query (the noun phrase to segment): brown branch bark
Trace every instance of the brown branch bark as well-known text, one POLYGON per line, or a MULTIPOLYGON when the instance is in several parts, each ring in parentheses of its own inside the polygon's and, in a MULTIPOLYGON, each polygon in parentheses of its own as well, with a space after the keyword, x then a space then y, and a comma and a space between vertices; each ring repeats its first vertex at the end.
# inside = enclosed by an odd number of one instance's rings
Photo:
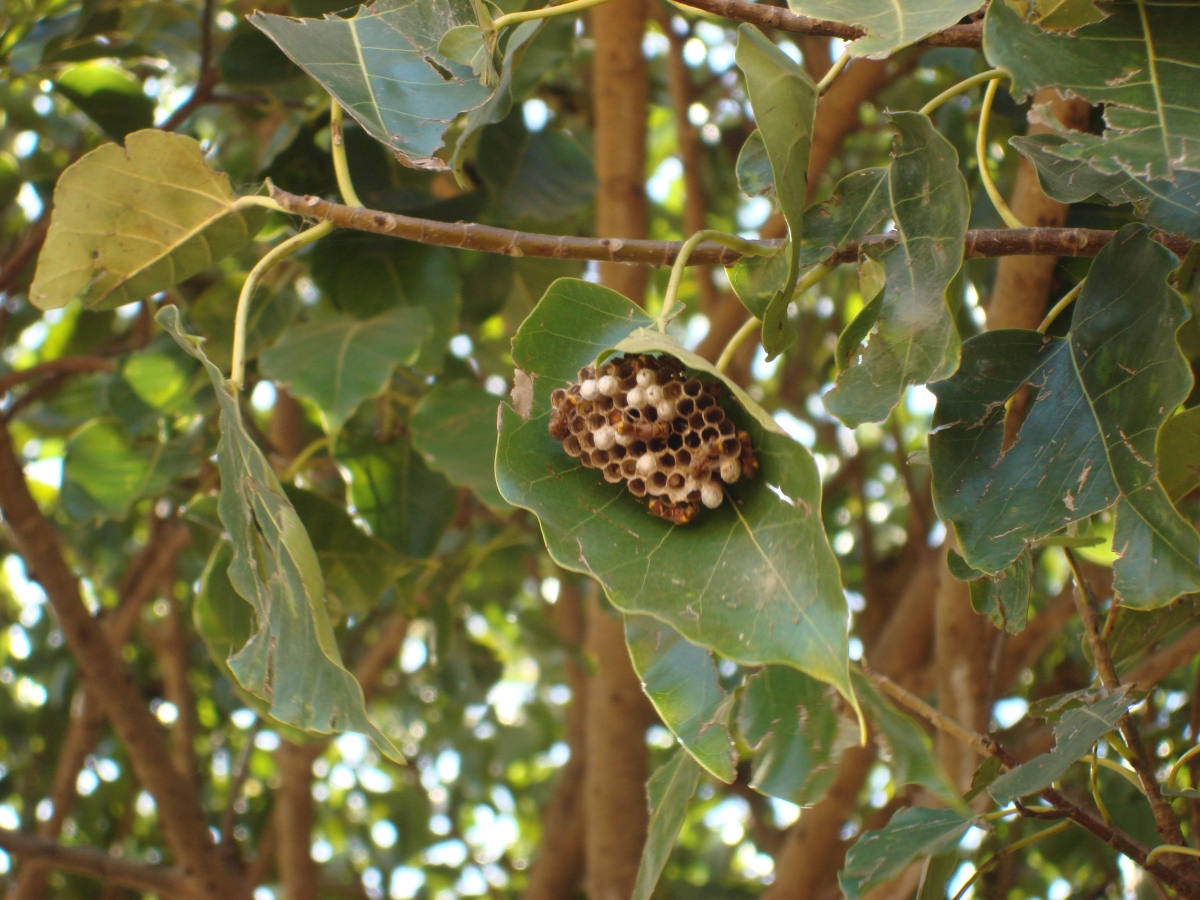
POLYGON ((0 848, 24 863, 37 862, 47 867, 70 872, 125 886, 175 900, 210 900, 211 895, 207 893, 182 869, 139 862, 113 856, 94 848, 65 846, 47 838, 0 828, 0 848))
POLYGON ((0 509, 12 530, 16 546, 33 578, 43 587, 55 612, 67 645, 127 750, 135 776, 155 799, 167 841, 180 865, 200 882, 200 889, 213 896, 238 897, 247 896, 236 876, 225 869, 211 838, 196 786, 173 769, 161 726, 144 703, 131 674, 111 644, 99 622, 89 614, 83 602, 77 578, 65 560, 58 535, 37 506, 25 482, 23 470, 6 427, 0 429, 0 509))
POLYGON ((318 900, 318 870, 311 854, 312 829, 315 818, 312 790, 314 759, 324 744, 309 744, 300 745, 284 740, 274 754, 281 783, 274 797, 273 815, 276 840, 276 857, 279 876, 287 900, 318 900))
POLYGON ((170 732, 172 762, 179 774, 191 780, 197 781, 195 741, 200 729, 196 711, 195 697, 188 679, 189 641, 176 598, 172 592, 173 572, 166 576, 162 594, 168 605, 168 612, 160 621, 144 626, 144 632, 155 656, 163 683, 163 697, 176 707, 178 716, 170 732))
MULTIPOLYGON (((792 13, 785 8, 746 0, 689 0, 685 5, 722 17, 752 23, 764 28, 773 28, 793 33, 852 40, 864 35, 863 30, 852 25, 810 18, 792 13)), ((922 46, 963 47, 982 47, 982 24, 970 24, 953 26, 930 36, 918 43, 922 46)))
MULTIPOLYGON (((387 235, 426 244, 518 256, 599 261, 603 263, 645 264, 657 267, 672 265, 682 242, 611 237, 595 238, 528 233, 473 223, 448 223, 338 204, 317 197, 292 194, 271 185, 271 198, 290 213, 333 223, 339 227, 387 235)), ((1031 228, 1023 229, 984 229, 968 231, 963 249, 967 258, 983 258, 1033 254, 1042 255, 1093 257, 1116 235, 1112 230, 1080 228, 1031 228)), ((732 265, 741 254, 715 244, 704 243, 689 258, 689 265, 713 264, 732 265)), ((829 256, 824 262, 831 264, 857 261, 861 246, 887 246, 896 240, 895 234, 883 234, 847 244, 844 249, 829 256)), ((1152 236, 1178 255, 1185 255, 1192 242, 1182 236, 1156 232, 1152 236)), ((776 247, 778 242, 763 241, 765 246, 776 247)), ((633 287, 645 280, 640 275, 633 287)))
POLYGON ((81 356, 79 357, 64 357, 37 364, 28 368, 11 372, 0 378, 0 399, 13 388, 27 382, 49 376, 93 372, 113 372, 116 366, 111 359, 97 356, 81 356))
MULTIPOLYGON (((588 687, 587 673, 572 658, 565 662, 568 684, 572 693, 566 724, 570 757, 564 766, 542 816, 542 837, 530 869, 523 900, 569 900, 578 894, 584 872, 586 824, 584 789, 584 778, 586 770, 588 687)), ((576 582, 564 582, 554 613, 556 629, 565 646, 575 652, 582 652, 586 634, 586 613, 576 582)))
MULTIPOLYGON (((44 212, 21 240, 11 254, 0 265, 0 295, 9 293, 31 260, 37 256, 45 239, 49 226, 51 216, 44 212)), ((0 344, 4 338, 3 330, 0 330, 0 344)))

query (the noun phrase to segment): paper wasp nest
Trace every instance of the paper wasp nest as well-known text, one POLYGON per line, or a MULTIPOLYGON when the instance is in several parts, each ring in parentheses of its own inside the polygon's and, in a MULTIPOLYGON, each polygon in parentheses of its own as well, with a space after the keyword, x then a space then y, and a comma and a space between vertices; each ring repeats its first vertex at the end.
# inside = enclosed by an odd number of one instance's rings
POLYGON ((553 392, 549 431, 571 457, 578 458, 585 467, 599 469, 608 483, 626 482, 629 491, 638 499, 647 498, 649 512, 677 524, 686 524, 697 516, 700 504, 714 509, 724 501, 725 486, 755 475, 759 466, 748 433, 738 430, 718 404, 723 384, 686 377, 683 365, 675 358, 640 355, 612 360, 598 368, 589 366, 579 370, 579 382, 553 392))

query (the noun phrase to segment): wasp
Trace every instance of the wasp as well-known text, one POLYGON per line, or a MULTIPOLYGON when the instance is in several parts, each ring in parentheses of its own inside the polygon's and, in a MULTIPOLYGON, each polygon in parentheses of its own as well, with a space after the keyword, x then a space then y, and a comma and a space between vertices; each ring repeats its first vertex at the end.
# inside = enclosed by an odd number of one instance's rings
POLYGON ((685 525, 692 521, 698 513, 698 505, 688 502, 677 504, 664 501, 657 497, 653 497, 648 504, 648 509, 653 515, 678 525, 685 525))

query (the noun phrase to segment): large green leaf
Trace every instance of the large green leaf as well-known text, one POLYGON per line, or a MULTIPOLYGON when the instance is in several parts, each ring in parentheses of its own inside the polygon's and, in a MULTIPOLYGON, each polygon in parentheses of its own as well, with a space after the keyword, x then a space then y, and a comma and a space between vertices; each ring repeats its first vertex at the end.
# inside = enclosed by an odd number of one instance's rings
POLYGON ((1200 23, 1191 4, 1136 0, 1105 5, 1106 19, 1084 26, 1069 35, 1055 34, 1023 21, 1021 15, 1004 3, 990 3, 984 27, 984 51, 992 65, 1002 68, 1012 76, 1013 93, 1020 98, 1048 85, 1095 104, 1104 103, 1107 127, 1103 135, 1068 131, 1069 143, 1053 151, 1060 156, 1082 160, 1105 173, 1123 172, 1155 179, 1172 179, 1179 170, 1200 171, 1200 23))
POLYGON ((597 182, 590 156, 574 137, 560 130, 546 129, 530 133, 525 126, 520 112, 510 115, 504 122, 484 128, 480 138, 477 162, 478 170, 491 194, 490 209, 502 220, 529 219, 538 221, 559 222, 578 212, 591 201, 597 182))
POLYGON ((90 62, 66 68, 56 79, 55 88, 102 128, 109 137, 120 143, 130 132, 153 127, 155 101, 144 93, 141 82, 119 66, 106 62, 90 62))
POLYGON ((761 341, 769 360, 795 342, 795 333, 788 319, 787 310, 799 271, 799 251, 807 189, 807 175, 817 98, 816 86, 805 70, 755 27, 743 24, 739 29, 736 53, 737 64, 743 71, 759 134, 770 162, 775 194, 789 229, 789 242, 777 252, 787 254, 787 275, 783 284, 777 288, 762 314, 763 323, 761 341))
MULTIPOLYGON (((810 267, 845 247, 847 243, 865 238, 890 212, 887 173, 885 168, 869 168, 857 171, 841 179, 829 199, 811 206, 805 211, 801 228, 802 237, 799 254, 799 265, 804 268, 810 267)), ((733 290, 750 312, 760 318, 764 315, 767 305, 786 279, 789 251, 784 247, 767 256, 744 256, 727 269, 733 290)))
POLYGON ((1134 178, 1124 172, 1104 173, 1079 160, 1065 158, 1054 152, 1070 143, 1067 138, 1057 134, 1037 134, 1009 139, 1010 143, 1036 166, 1043 191, 1053 198, 1065 203, 1073 203, 1098 197, 1112 204, 1132 203, 1140 217, 1150 225, 1168 232, 1184 234, 1194 239, 1200 239, 1200 173, 1182 172, 1176 174, 1174 181, 1134 178))
POLYGON ((732 698, 721 686, 712 652, 689 642, 671 627, 651 617, 631 614, 625 617, 626 637, 632 661, 646 693, 665 724, 695 759, 714 776, 727 783, 734 781, 737 756, 728 730, 732 698))
POLYGON ((1065 774, 1069 767, 1089 752, 1101 737, 1114 730, 1119 719, 1134 700, 1123 690, 1088 706, 1082 706, 1069 710, 1054 726, 1055 748, 999 776, 988 788, 988 792, 1002 806, 1017 798, 1034 794, 1049 786, 1065 774))
POLYGON ((837 878, 847 900, 856 900, 871 888, 896 876, 913 861, 925 857, 934 856, 956 845, 975 822, 974 818, 955 809, 929 809, 918 807, 908 807, 898 811, 883 829, 864 833, 847 852, 845 866, 837 878))
POLYGON ((499 400, 472 382, 458 381, 436 386, 424 396, 410 418, 409 424, 413 445, 421 454, 430 468, 443 473, 454 484, 468 487, 488 506, 501 510, 509 508, 496 487, 495 471, 496 423, 499 400))
POLYGON ((318 558, 299 518, 267 460, 243 426, 239 401, 222 374, 204 355, 198 339, 184 332, 177 307, 167 306, 155 318, 182 346, 205 366, 220 403, 221 438, 217 453, 222 487, 217 511, 234 547, 227 575, 237 594, 253 608, 254 626, 247 642, 228 657, 228 666, 240 686, 270 704, 269 713, 276 719, 304 731, 320 735, 352 730, 367 735, 386 756, 399 762, 404 759, 367 716, 361 686, 344 667, 325 605, 325 587, 318 558))
POLYGON ((373 6, 360 6, 353 19, 330 14, 321 19, 297 19, 255 11, 249 20, 274 40, 290 58, 319 82, 373 136, 415 167, 444 169, 447 165, 433 155, 442 145, 446 128, 461 114, 482 105, 496 88, 484 86, 469 66, 445 57, 437 47, 450 30, 476 22, 471 0, 378 0, 373 6))
POLYGON ((518 331, 513 347, 514 363, 534 380, 528 417, 505 404, 495 472, 504 499, 537 513, 550 554, 563 567, 594 575, 622 611, 649 614, 673 626, 688 639, 743 664, 789 664, 835 686, 850 698, 845 602, 836 561, 821 525, 819 476, 808 450, 785 435, 768 415, 735 384, 725 382, 740 408, 730 403, 726 411, 749 433, 762 469, 754 479, 731 486, 730 501, 681 528, 653 516, 619 485, 608 484, 569 456, 547 431, 551 392, 576 380, 578 370, 615 346, 623 352, 668 352, 706 377, 719 378, 710 364, 658 333, 644 330, 653 323, 643 311, 615 291, 576 279, 557 280, 518 331))
POLYGON ((650 819, 647 837, 631 900, 649 900, 660 877, 683 824, 687 808, 696 790, 701 769, 689 753, 680 747, 669 761, 654 773, 648 784, 650 819))
POLYGON ((744 739, 755 750, 751 785, 760 792, 803 806, 810 805, 825 792, 836 773, 836 765, 841 747, 838 741, 841 718, 824 685, 791 667, 767 666, 747 680, 738 715, 738 727, 744 739))
POLYGON ((964 559, 971 566, 991 575, 1009 566, 1030 543, 1115 504, 1115 588, 1126 606, 1156 606, 1200 587, 1200 535, 1178 514, 1155 474, 1156 435, 1167 414, 1187 396, 1193 382, 1190 371, 1174 335, 1188 315, 1182 299, 1166 282, 1177 261, 1140 226, 1125 226, 1095 260, 1074 310, 1071 331, 1063 338, 1050 338, 1033 331, 1010 330, 985 333, 965 343, 962 369, 952 378, 931 387, 938 399, 930 443, 934 500, 941 517, 954 523, 964 559), (1027 383, 1038 389, 1015 444, 1002 454, 1006 400, 1027 383))
POLYGON ((336 459, 349 475, 348 499, 375 537, 379 538, 403 555, 422 560, 432 554, 455 514, 457 491, 442 475, 427 468, 420 456, 406 440, 383 441, 368 433, 338 442, 336 459))
POLYGON ((992 576, 971 568, 955 550, 951 549, 948 554, 948 569, 955 578, 968 583, 972 607, 978 613, 988 616, 995 627, 1015 634, 1023 631, 1027 620, 1029 599, 1032 586, 1033 565, 1031 552, 1026 548, 1012 565, 992 576))
POLYGON ((107 309, 140 300, 204 270, 248 243, 265 213, 265 209, 237 210, 228 177, 209 168, 199 144, 193 138, 145 129, 128 135, 124 147, 108 143, 87 154, 63 172, 55 189, 51 225, 40 256, 29 299, 41 309, 54 309, 78 298, 85 307, 107 309))
POLYGON ((168 442, 156 440, 134 442, 113 420, 96 419, 74 433, 67 443, 63 471, 63 500, 68 510, 75 518, 89 515, 120 516, 137 500, 164 492, 173 479, 196 472, 200 464, 191 442, 181 438, 168 442))
MULTIPOLYGON (((872 256, 884 269, 887 278, 878 305, 868 305, 859 316, 879 316, 869 327, 875 328, 858 360, 840 373, 834 388, 822 397, 827 409, 851 428, 868 421, 884 421, 910 386, 950 375, 958 364, 959 338, 944 295, 961 266, 970 207, 967 188, 958 166, 958 156, 952 144, 935 129, 931 121, 923 114, 907 112, 891 115, 898 134, 888 174, 888 193, 898 241, 872 256)), ((868 333, 867 322, 856 321, 849 326, 859 333, 868 333)))
POLYGON ((313 492, 286 485, 284 490, 312 543, 321 567, 327 594, 342 614, 360 614, 370 611, 396 579, 410 569, 410 565, 386 543, 363 532, 343 507, 313 492))
POLYGON ((265 376, 287 385, 292 393, 312 401, 321 411, 327 432, 335 437, 362 401, 379 394, 387 387, 395 367, 415 362, 422 344, 430 335, 431 327, 425 310, 415 307, 399 307, 367 320, 336 317, 293 326, 270 348, 261 353, 259 364, 265 376))
POLYGON ((885 58, 898 49, 957 23, 960 19, 979 9, 979 3, 974 0, 788 0, 792 12, 818 19, 832 20, 861 27, 867 34, 850 44, 849 50, 853 55, 885 58))

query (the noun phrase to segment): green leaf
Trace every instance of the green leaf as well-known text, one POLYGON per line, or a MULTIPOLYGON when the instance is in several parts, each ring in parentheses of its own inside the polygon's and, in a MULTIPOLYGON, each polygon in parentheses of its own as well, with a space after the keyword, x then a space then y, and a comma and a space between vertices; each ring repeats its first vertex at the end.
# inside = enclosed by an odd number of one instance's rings
POLYGON ((984 26, 984 51, 990 63, 1012 75, 1012 92, 1017 100, 1049 85, 1094 104, 1105 104, 1106 131, 1101 135, 1068 131, 1068 144, 1056 150, 1057 155, 1084 161, 1102 172, 1173 180, 1178 171, 1200 171, 1200 30, 1191 5, 1140 0, 1106 5, 1107 19, 1082 27, 1069 36, 1052 33, 1025 21, 1005 3, 990 3, 984 26))
POLYGON ((531 510, 539 517, 548 549, 559 566, 590 574, 602 583, 613 603, 624 612, 649 614, 671 625, 688 639, 743 664, 790 664, 852 696, 848 675, 847 613, 838 568, 821 524, 819 478, 808 450, 785 435, 766 412, 730 381, 724 382, 741 407, 725 409, 749 433, 762 469, 754 479, 733 485, 729 502, 681 528, 654 517, 619 485, 611 485, 567 455, 547 431, 551 392, 576 380, 578 370, 615 346, 621 352, 668 352, 704 376, 723 379, 707 362, 662 335, 643 330, 653 323, 640 308, 615 291, 580 280, 562 279, 553 284, 514 338, 513 362, 533 380, 532 406, 527 419, 506 404, 502 408, 496 472, 501 494, 511 503, 531 510))
POLYGON ((771 169, 771 165, 762 136, 759 130, 755 128, 745 140, 739 152, 736 163, 736 176, 739 189, 748 196, 768 196, 774 193, 774 177, 771 169))
POLYGON ((213 547, 200 579, 200 587, 193 605, 193 625, 202 638, 213 662, 230 683, 239 697, 261 717, 288 740, 303 744, 310 739, 306 732, 279 721, 271 715, 271 703, 243 688, 238 682, 228 663, 229 658, 250 640, 253 633, 253 608, 235 590, 228 574, 228 569, 233 559, 233 545, 227 540, 219 540, 213 547))
POLYGON ((625 618, 626 638, 634 668, 646 693, 665 724, 701 766, 723 782, 730 783, 734 780, 737 757, 728 728, 732 697, 721 687, 712 652, 689 642, 670 627, 648 616, 628 614, 625 618))
MULTIPOLYGON (((841 179, 829 199, 811 206, 805 211, 801 228, 802 237, 799 256, 800 266, 806 268, 820 262, 843 248, 850 242, 860 240, 869 234, 890 212, 888 193, 887 170, 883 168, 870 168, 855 172, 841 179)), ((733 289, 748 310, 758 318, 762 317, 770 300, 786 281, 790 250, 786 244, 768 256, 744 256, 726 270, 733 289)))
POLYGON ((275 85, 297 78, 304 77, 304 72, 292 62, 268 36, 262 32, 243 24, 238 29, 222 51, 217 66, 222 84, 250 87, 261 89, 268 85, 275 85))
POLYGON ((886 752, 896 785, 913 784, 923 786, 953 806, 961 803, 958 790, 937 760, 932 741, 926 731, 910 718, 891 706, 864 675, 854 671, 852 676, 854 687, 865 714, 877 729, 875 738, 886 752))
POLYGON ((357 526, 344 508, 318 494, 291 486, 285 486, 284 490, 312 543, 324 577, 327 596, 336 602, 338 610, 344 614, 360 614, 370 611, 396 579, 412 567, 384 542, 366 534, 357 526))
POLYGON ((1012 565, 993 576, 972 568, 966 562, 953 548, 948 553, 948 569, 957 580, 968 582, 972 607, 977 613, 989 616, 995 627, 1016 634, 1024 630, 1027 619, 1029 598, 1032 587, 1033 564, 1031 552, 1026 548, 1012 565))
POLYGON ((769 360, 795 342, 796 336, 786 314, 799 271, 799 251, 807 189, 807 174, 817 97, 816 86, 806 72, 757 28, 745 24, 740 27, 736 53, 737 64, 742 69, 761 138, 770 164, 776 197, 789 229, 787 278, 764 309, 761 341, 769 360))
POLYGON ((23 184, 18 161, 12 154, 6 151, 0 151, 0 211, 5 210, 18 196, 23 184))
POLYGON ((375 537, 380 538, 401 554, 416 559, 423 559, 431 555, 454 516, 457 505, 457 490, 441 475, 428 469, 406 440, 382 441, 371 435, 350 435, 338 444, 336 455, 337 462, 349 475, 348 499, 375 537))
MULTIPOLYGON (((907 112, 891 114, 898 133, 892 162, 888 169, 888 189, 897 242, 870 255, 886 270, 886 283, 881 294, 877 326, 859 360, 841 372, 834 388, 822 397, 827 409, 849 427, 885 420, 910 386, 950 375, 957 365, 960 343, 945 294, 960 267, 970 208, 966 184, 959 170, 957 151, 924 114, 907 112)), ((865 331, 865 323, 852 324, 856 334, 865 331)))
POLYGON ((755 750, 751 786, 762 793, 803 806, 809 805, 823 795, 836 774, 836 764, 843 745, 857 740, 857 731, 847 742, 838 741, 841 721, 825 685, 792 668, 783 666, 767 666, 747 680, 738 715, 738 726, 745 740, 755 750))
POLYGON ((361 686, 344 667, 324 603, 325 587, 318 558, 299 518, 264 455, 243 427, 239 402, 220 371, 205 357, 197 339, 183 331, 178 308, 168 305, 155 318, 186 349, 205 366, 220 404, 221 439, 217 452, 221 481, 219 516, 234 546, 227 576, 238 594, 252 606, 255 626, 247 642, 227 659, 238 685, 270 704, 269 713, 281 722, 315 735, 354 731, 368 736, 385 756, 399 762, 404 759, 367 717, 361 686))
POLYGON ((1043 189, 1048 195, 1067 204, 1098 197, 1112 204, 1132 203, 1139 217, 1152 226, 1171 233, 1183 234, 1194 239, 1200 239, 1200 173, 1179 172, 1173 181, 1136 179, 1123 172, 1105 174, 1078 160, 1064 158, 1053 152, 1068 145, 1068 138, 1055 134, 1038 134, 1010 139, 1010 143, 1036 166, 1043 189))
POLYGON ((495 468, 496 426, 499 400, 470 381, 457 381, 436 386, 424 396, 410 418, 409 425, 413 445, 421 454, 430 468, 445 474, 452 484, 469 487, 481 501, 496 510, 505 510, 509 508, 496 487, 495 468))
POLYGON ((1054 727, 1055 748, 999 776, 988 788, 989 793, 1002 806, 1014 799, 1037 793, 1059 779, 1069 767, 1090 751, 1099 739, 1116 727, 1117 722, 1133 701, 1126 692, 1118 692, 1091 705, 1075 708, 1065 713, 1054 727))
POLYGON ((1044 29, 1056 31, 1073 31, 1082 26, 1103 20, 1105 13, 1098 9, 1092 0, 1033 0, 1033 20, 1044 29))
POLYGON ((937 855, 956 845, 977 820, 955 809, 933 809, 909 807, 898 810, 883 829, 865 833, 849 848, 843 870, 838 875, 839 884, 847 900, 856 900, 871 888, 894 877, 915 860, 937 855))
POLYGON ((379 0, 373 6, 361 6, 353 18, 345 19, 335 14, 319 19, 296 19, 255 11, 249 20, 273 39, 286 54, 335 97, 367 132, 417 168, 446 169, 446 164, 433 155, 442 147, 445 130, 461 114, 482 105, 496 89, 482 84, 470 66, 444 56, 438 47, 448 32, 462 25, 476 25, 471 0, 379 0))
POLYGON ((1200 459, 1197 455, 1197 449, 1200 445, 1200 406, 1184 411, 1166 420, 1158 434, 1157 457, 1159 465, 1159 479, 1168 495, 1176 503, 1200 486, 1200 459))
POLYGON ((174 479, 193 473, 200 468, 193 441, 180 438, 166 443, 159 440, 133 442, 116 423, 110 420, 96 419, 74 433, 67 443, 63 471, 63 502, 73 517, 82 518, 89 515, 120 516, 138 499, 162 494, 174 479))
POLYGON ((980 5, 972 0, 789 0, 789 6, 793 12, 814 18, 835 21, 860 27, 867 33, 850 44, 848 51, 859 57, 885 58, 900 48, 916 42, 929 35, 947 28, 978 9, 980 5))
POLYGON ((1050 338, 1033 331, 1007 330, 980 335, 965 343, 962 368, 953 378, 930 387, 938 398, 930 442, 934 498, 940 517, 953 523, 967 564, 991 575, 1009 566, 1032 542, 1116 504, 1114 586, 1125 605, 1151 607, 1200 588, 1200 537, 1175 509, 1155 474, 1155 439, 1167 413, 1185 399, 1193 381, 1174 335, 1188 315, 1182 299, 1166 282, 1177 260, 1141 226, 1129 225, 1096 258, 1074 310, 1071 331, 1063 338, 1050 338), (1015 444, 1001 454, 1006 400, 1027 383, 1038 389, 1015 444))
POLYGON ((363 400, 379 395, 388 385, 395 367, 415 363, 422 342, 430 336, 430 323, 423 309, 410 307, 400 307, 364 321, 339 317, 291 326, 275 344, 260 354, 259 368, 269 378, 287 385, 292 393, 314 402, 321 411, 326 431, 335 437, 363 400))
MULTIPOLYGON (((1142 610, 1131 608, 1122 608, 1111 631, 1104 641, 1119 672, 1126 666, 1139 659, 1154 647, 1164 646, 1173 633, 1183 628, 1192 626, 1200 612, 1200 596, 1194 594, 1182 596, 1166 606, 1151 610, 1142 610)), ((1085 653, 1089 650, 1085 642, 1085 653)))
POLYGON ((481 134, 477 164, 481 175, 491 192, 490 208, 502 219, 529 219, 548 222, 559 222, 578 212, 590 203, 596 189, 597 182, 590 156, 575 138, 561 131, 547 129, 532 133, 526 129, 520 112, 510 115, 503 123, 486 127, 481 134))
POLYGON ((683 823, 687 808, 696 790, 701 769, 688 752, 680 747, 669 761, 654 773, 648 784, 650 819, 647 837, 631 900, 649 900, 673 848, 683 823))
POLYGON ((915 900, 945 900, 947 893, 947 886, 950 879, 961 863, 957 848, 952 848, 927 858, 925 862, 919 887, 915 900))
POLYGON ((237 210, 228 177, 209 168, 199 145, 193 138, 145 129, 128 135, 124 147, 108 143, 87 154, 63 172, 56 186, 51 224, 30 292, 30 300, 41 309, 60 308, 76 298, 88 309, 109 309, 142 299, 203 271, 249 242, 266 213, 264 209, 237 210))
POLYGON ((144 93, 141 82, 119 66, 99 61, 67 67, 56 79, 55 88, 97 124, 113 141, 122 142, 130 132, 154 127, 155 101, 144 93))

